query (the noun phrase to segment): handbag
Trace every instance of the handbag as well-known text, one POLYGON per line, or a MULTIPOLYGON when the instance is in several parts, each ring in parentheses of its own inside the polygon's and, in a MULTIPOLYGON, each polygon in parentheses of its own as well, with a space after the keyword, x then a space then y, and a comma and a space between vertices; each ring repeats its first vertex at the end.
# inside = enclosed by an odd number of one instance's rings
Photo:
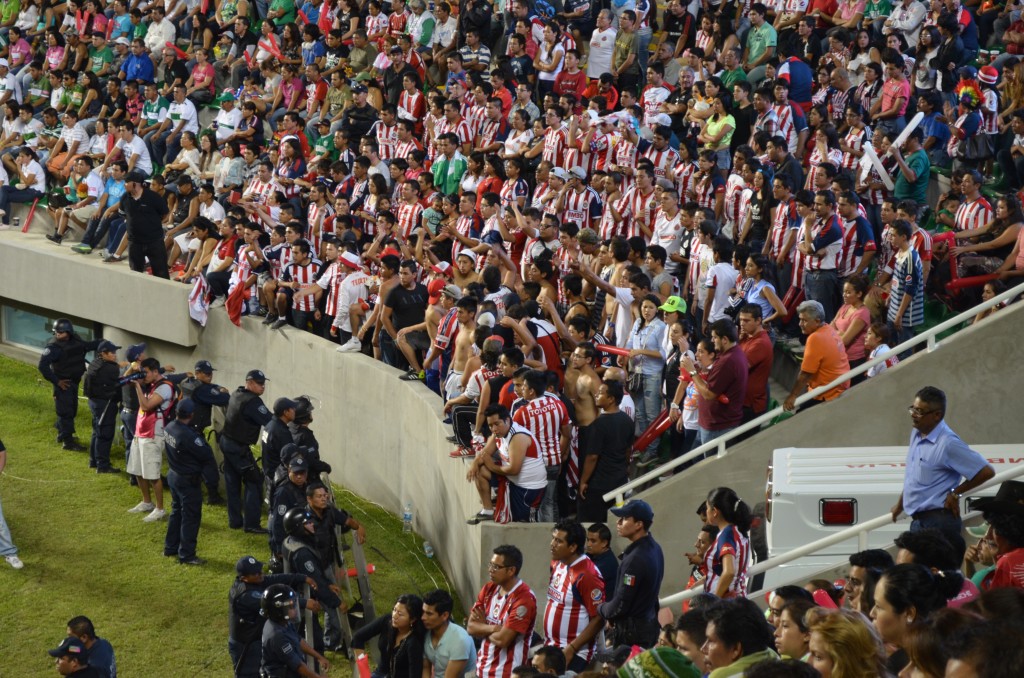
POLYGON ((957 155, 966 160, 982 160, 992 157, 993 153, 992 145, 990 135, 980 132, 960 142, 957 155))
POLYGON ((635 393, 640 391, 643 386, 643 374, 639 372, 632 372, 628 375, 627 382, 627 387, 630 393, 635 393))

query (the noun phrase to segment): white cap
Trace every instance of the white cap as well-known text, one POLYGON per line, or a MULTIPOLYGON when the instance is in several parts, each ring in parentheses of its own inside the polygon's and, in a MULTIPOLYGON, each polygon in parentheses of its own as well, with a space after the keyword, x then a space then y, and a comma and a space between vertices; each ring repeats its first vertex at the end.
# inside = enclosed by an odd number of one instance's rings
POLYGON ((477 254, 473 251, 469 249, 462 249, 457 256, 458 258, 463 256, 468 258, 475 264, 477 260, 477 254))
POLYGON ((569 177, 568 172, 564 169, 559 167, 555 167, 550 171, 550 175, 557 178, 561 179, 563 181, 568 181, 569 177))

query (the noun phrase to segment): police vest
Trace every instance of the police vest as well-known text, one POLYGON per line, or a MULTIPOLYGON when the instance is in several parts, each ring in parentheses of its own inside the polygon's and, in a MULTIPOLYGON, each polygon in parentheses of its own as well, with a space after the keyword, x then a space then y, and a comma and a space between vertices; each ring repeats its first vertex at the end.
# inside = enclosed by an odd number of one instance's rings
POLYGON ((311 545, 292 536, 288 536, 284 541, 283 546, 285 556, 286 572, 301 574, 304 576, 311 576, 315 570, 310 570, 311 565, 307 562, 307 566, 301 571, 296 568, 293 560, 298 554, 304 550, 308 550, 314 558, 309 562, 315 562, 316 567, 322 568, 319 555, 313 545, 311 545))
POLYGON ((90 364, 85 373, 83 392, 86 397, 104 400, 117 400, 119 388, 118 383, 118 373, 117 364, 106 361, 101 357, 97 356, 90 364))
POLYGON ((252 643, 260 639, 261 634, 265 620, 259 614, 248 616, 242 614, 237 605, 238 599, 244 595, 252 595, 254 591, 244 582, 236 578, 229 592, 229 604, 230 608, 229 621, 229 638, 237 642, 248 644, 252 643))
POLYGON ((189 452, 199 434, 182 422, 176 419, 165 426, 165 450, 169 467, 180 475, 191 476, 202 473, 202 462, 189 452))
POLYGON ((211 425, 212 419, 212 407, 195 399, 193 394, 204 384, 194 377, 188 377, 180 383, 181 399, 190 398, 194 405, 194 411, 192 419, 189 426, 196 431, 201 432, 211 425))
POLYGON ((86 344, 76 335, 72 334, 69 340, 63 341, 51 340, 46 346, 60 349, 60 356, 52 364, 52 370, 59 379, 68 379, 75 381, 80 380, 86 370, 85 364, 86 344))
POLYGON ((244 414, 247 407, 253 400, 260 397, 243 386, 238 388, 231 396, 227 409, 222 433, 234 441, 246 445, 255 444, 258 440, 261 426, 249 420, 244 414))

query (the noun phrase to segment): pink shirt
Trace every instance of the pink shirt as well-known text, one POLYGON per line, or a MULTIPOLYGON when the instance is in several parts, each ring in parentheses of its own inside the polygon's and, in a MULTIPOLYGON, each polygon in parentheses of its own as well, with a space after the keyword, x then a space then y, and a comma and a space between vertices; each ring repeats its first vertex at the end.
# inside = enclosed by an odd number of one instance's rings
POLYGON ((890 79, 883 84, 881 110, 883 112, 889 110, 893 105, 897 98, 902 97, 904 101, 897 113, 899 117, 905 114, 908 105, 910 93, 910 82, 904 78, 898 81, 894 79, 890 79))
POLYGON ((214 93, 215 80, 214 77, 214 68, 212 64, 208 62, 202 66, 197 63, 194 67, 192 74, 194 78, 194 85, 204 81, 207 83, 206 88, 212 93, 214 93))
POLYGON ((855 309, 848 304, 844 304, 837 313, 834 320, 835 327, 841 337, 846 332, 855 319, 859 318, 864 323, 859 333, 846 348, 847 358, 851 361, 865 358, 866 352, 864 341, 867 329, 871 323, 870 311, 863 304, 859 309, 855 309))

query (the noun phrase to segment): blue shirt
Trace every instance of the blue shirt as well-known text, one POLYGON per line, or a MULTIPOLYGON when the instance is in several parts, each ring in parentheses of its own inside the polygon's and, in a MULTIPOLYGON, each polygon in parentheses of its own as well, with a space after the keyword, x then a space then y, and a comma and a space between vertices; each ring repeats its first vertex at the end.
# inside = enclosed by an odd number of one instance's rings
POLYGON ((941 114, 941 111, 934 111, 922 120, 921 125, 925 139, 932 137, 936 138, 936 146, 944 149, 949 139, 950 135, 949 124, 938 122, 938 118, 941 114))
POLYGON ((125 180, 116 180, 112 178, 107 178, 104 189, 107 194, 107 199, 106 204, 102 207, 110 207, 119 203, 126 189, 125 180))
POLYGON ((152 62, 148 56, 144 54, 140 56, 134 54, 130 54, 122 66, 122 70, 125 72, 127 80, 138 80, 144 82, 154 82, 154 67, 152 62))
POLYGON ((102 638, 96 638, 93 646, 89 648, 88 659, 88 664, 107 678, 116 678, 117 674, 115 657, 113 648, 109 642, 102 638))
POLYGON ((987 460, 977 452, 969 448, 945 422, 941 421, 926 437, 915 429, 912 434, 907 457, 903 496, 904 511, 910 516, 923 511, 943 508, 947 494, 960 484, 963 478, 971 479, 988 465, 987 460))
POLYGON ((450 661, 466 661, 465 672, 472 671, 476 665, 476 650, 474 642, 465 629, 451 621, 435 648, 433 643, 432 634, 428 632, 424 640, 424 659, 433 666, 433 677, 438 678, 443 678, 450 661))

